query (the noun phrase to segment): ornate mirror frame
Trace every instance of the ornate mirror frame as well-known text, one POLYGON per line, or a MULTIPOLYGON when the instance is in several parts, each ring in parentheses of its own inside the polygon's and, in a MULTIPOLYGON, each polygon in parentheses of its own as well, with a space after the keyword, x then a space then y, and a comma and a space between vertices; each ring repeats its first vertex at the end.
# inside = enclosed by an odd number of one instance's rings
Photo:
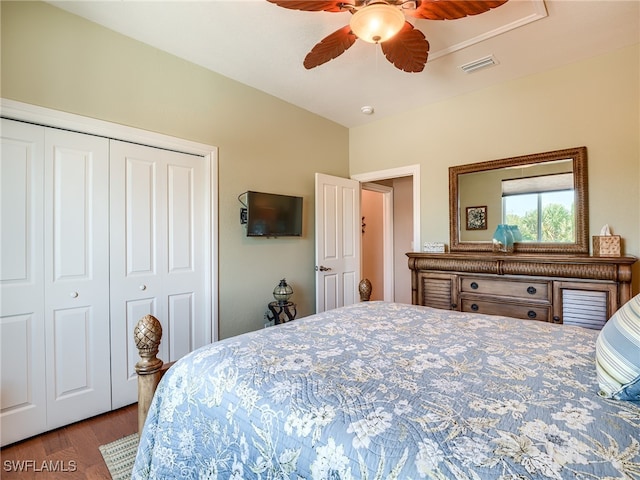
POLYGON ((463 215, 459 207, 459 175, 463 174, 549 162, 554 162, 560 160, 573 160, 573 166, 575 201, 575 225, 576 239, 575 243, 546 243, 526 242, 516 243, 514 253, 547 254, 551 253, 560 254, 589 255, 588 195, 587 158, 586 146, 490 161, 449 167, 449 204, 450 226, 450 252, 493 252, 492 241, 460 241, 460 229, 462 225, 463 215))

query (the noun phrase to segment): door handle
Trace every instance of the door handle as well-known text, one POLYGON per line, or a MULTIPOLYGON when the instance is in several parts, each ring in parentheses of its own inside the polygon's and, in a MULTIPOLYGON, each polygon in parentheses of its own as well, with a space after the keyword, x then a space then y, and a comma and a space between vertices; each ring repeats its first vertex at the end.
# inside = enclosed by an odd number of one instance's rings
POLYGON ((329 267, 325 267, 321 265, 320 267, 316 266, 315 270, 318 271, 324 272, 325 271, 329 271, 333 270, 329 267))

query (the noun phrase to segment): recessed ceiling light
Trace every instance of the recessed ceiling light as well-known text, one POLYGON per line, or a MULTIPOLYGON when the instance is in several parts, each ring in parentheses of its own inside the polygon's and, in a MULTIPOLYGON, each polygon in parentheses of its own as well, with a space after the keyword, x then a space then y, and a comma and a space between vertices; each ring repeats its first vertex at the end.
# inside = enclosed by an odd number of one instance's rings
POLYGON ((372 106, 365 106, 361 107, 361 112, 366 115, 372 115, 374 112, 374 107, 372 106))

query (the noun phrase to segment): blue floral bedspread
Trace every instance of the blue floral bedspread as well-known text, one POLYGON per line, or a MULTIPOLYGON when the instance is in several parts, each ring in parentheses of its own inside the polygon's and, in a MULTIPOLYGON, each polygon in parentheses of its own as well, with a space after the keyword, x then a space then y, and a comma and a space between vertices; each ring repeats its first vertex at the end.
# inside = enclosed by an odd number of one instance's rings
POLYGON ((153 400, 141 439, 132 479, 388 479, 591 479, 640 479, 640 404, 599 398, 594 361, 597 330, 381 302, 364 302, 217 342, 193 352, 175 364, 164 377, 153 400))

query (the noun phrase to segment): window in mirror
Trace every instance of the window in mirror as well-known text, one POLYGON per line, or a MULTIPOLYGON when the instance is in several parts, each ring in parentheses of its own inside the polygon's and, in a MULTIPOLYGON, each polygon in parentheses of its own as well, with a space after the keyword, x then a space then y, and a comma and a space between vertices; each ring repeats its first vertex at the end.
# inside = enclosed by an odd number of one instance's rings
POLYGON ((502 180, 502 223, 517 226, 521 237, 516 241, 527 242, 539 242, 572 243, 576 241, 575 230, 575 197, 572 172, 531 177, 506 179, 502 180))

